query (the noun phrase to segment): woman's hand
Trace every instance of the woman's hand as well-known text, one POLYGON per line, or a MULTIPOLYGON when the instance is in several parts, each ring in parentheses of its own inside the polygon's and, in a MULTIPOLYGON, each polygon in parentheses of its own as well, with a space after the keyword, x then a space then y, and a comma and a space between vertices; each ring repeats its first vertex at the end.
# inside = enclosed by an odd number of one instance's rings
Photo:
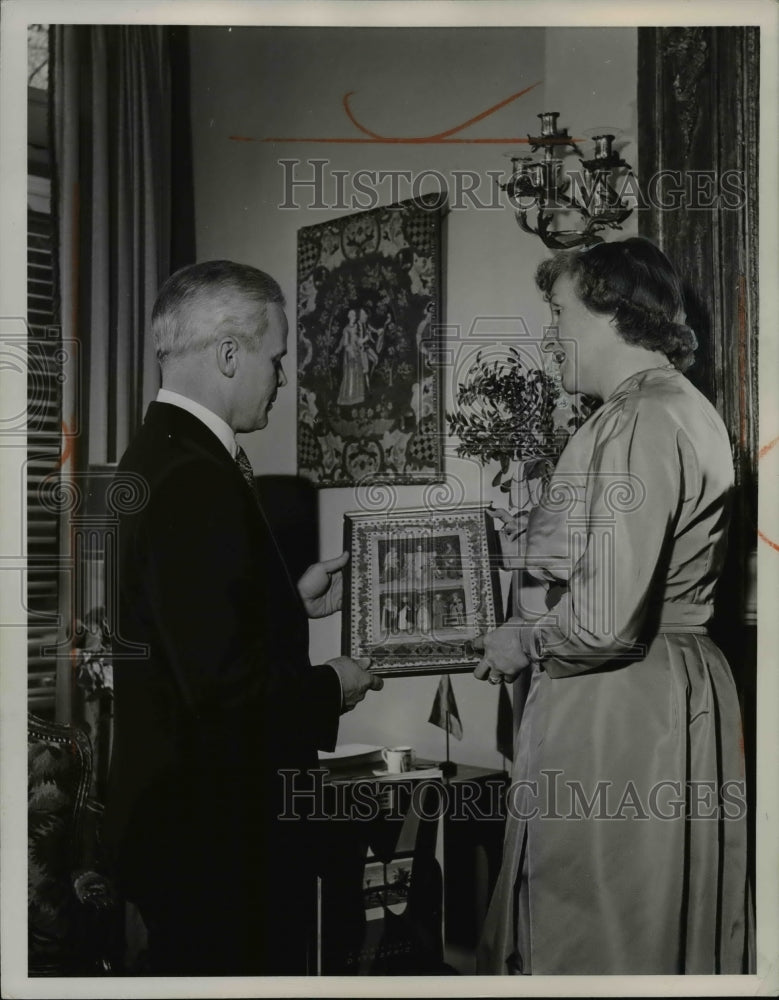
POLYGON ((527 524, 522 522, 528 515, 530 511, 520 511, 515 515, 511 514, 508 510, 501 508, 488 508, 486 512, 498 521, 502 523, 502 527, 496 527, 500 535, 504 536, 509 542, 514 542, 518 537, 526 532, 527 528, 527 524))
POLYGON ((522 625, 519 619, 510 619, 505 624, 481 637, 474 640, 475 648, 484 647, 484 657, 474 670, 474 676, 481 680, 488 680, 492 684, 499 684, 505 682, 512 682, 522 670, 529 666, 530 661, 523 651, 520 644, 520 629, 522 625))
POLYGON ((297 588, 306 609, 309 618, 321 618, 340 610, 342 601, 343 583, 341 570, 349 560, 349 552, 343 551, 340 556, 314 564, 308 568, 298 582, 297 588))

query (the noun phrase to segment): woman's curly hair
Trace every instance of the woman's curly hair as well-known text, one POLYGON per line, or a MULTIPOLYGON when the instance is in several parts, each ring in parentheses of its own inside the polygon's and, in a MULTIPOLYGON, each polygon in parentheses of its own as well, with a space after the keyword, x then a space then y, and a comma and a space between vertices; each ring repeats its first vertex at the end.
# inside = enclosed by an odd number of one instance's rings
POLYGON ((560 276, 567 275, 571 278, 579 298, 593 313, 613 315, 615 328, 626 342, 664 353, 677 369, 684 371, 693 363, 698 338, 686 322, 681 281, 667 257, 651 242, 643 238, 633 237, 623 240, 600 244, 583 250, 561 251, 540 264, 536 273, 536 284, 546 299, 550 298, 553 286, 560 276))

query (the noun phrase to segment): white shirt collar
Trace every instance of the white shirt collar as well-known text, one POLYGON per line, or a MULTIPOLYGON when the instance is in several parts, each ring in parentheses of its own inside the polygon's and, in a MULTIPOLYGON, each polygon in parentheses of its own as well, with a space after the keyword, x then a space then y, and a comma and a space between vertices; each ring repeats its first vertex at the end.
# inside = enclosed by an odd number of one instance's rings
POLYGON ((237 452, 237 444, 234 433, 228 424, 215 413, 201 404, 183 395, 160 387, 156 398, 158 402, 170 404, 185 410, 201 421, 214 433, 234 459, 237 452))

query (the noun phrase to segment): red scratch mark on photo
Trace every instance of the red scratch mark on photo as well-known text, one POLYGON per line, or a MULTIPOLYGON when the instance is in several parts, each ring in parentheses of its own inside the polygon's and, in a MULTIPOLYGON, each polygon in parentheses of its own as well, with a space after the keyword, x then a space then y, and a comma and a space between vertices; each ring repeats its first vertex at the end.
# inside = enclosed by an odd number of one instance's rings
MULTIPOLYGON (((361 136, 343 137, 258 137, 235 135, 227 137, 232 141, 245 142, 300 143, 334 143, 423 144, 528 144, 531 140, 526 136, 522 137, 466 138, 452 138, 468 127, 483 120, 524 95, 539 85, 543 81, 538 81, 513 94, 465 121, 448 129, 425 136, 386 136, 372 130, 358 120, 351 108, 350 99, 357 92, 349 91, 342 97, 342 105, 349 120, 362 134, 361 136)), ((559 138, 559 144, 566 145, 571 141, 578 142, 583 140, 571 140, 568 136, 559 138)))
MULTIPOLYGON (((434 143, 447 139, 473 124, 489 116, 520 97, 539 85, 539 81, 499 102, 486 110, 458 125, 446 130, 426 136, 412 137, 392 137, 381 135, 370 130, 359 122, 352 111, 350 105, 350 98, 356 93, 352 90, 343 96, 343 107, 349 119, 359 130, 373 139, 384 142, 425 143, 434 143)), ((528 142, 527 137, 523 141, 528 142)))
POLYGON ((779 436, 777 436, 760 449, 758 453, 758 459, 762 459, 765 455, 779 443, 779 436))
POLYGON ((73 444, 75 435, 66 422, 62 421, 61 425, 63 445, 62 451, 57 463, 57 468, 63 468, 73 453, 73 444))
POLYGON ((779 544, 778 544, 767 536, 758 528, 758 537, 763 541, 768 544, 771 548, 779 552, 779 544))
MULTIPOLYGON (((758 450, 758 460, 762 460, 779 442, 779 435, 758 450)), ((773 549, 779 552, 779 544, 767 536, 762 530, 758 529, 758 537, 773 549)))

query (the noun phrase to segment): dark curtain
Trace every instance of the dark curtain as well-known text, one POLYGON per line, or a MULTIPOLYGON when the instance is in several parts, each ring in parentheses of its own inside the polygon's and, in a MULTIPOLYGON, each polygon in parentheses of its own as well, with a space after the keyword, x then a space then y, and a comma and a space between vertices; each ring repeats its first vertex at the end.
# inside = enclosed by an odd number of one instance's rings
MULTIPOLYGON (((58 25, 51 28, 52 203, 55 209, 55 307, 67 360, 62 390, 64 453, 61 469, 62 559, 73 570, 67 574, 69 584, 60 588, 61 649, 91 641, 84 625, 110 619, 115 577, 113 558, 117 514, 107 499, 115 465, 139 427, 160 380, 150 329, 150 313, 160 285, 176 268, 195 261, 189 94, 188 29, 158 26, 58 25)), ((58 678, 62 720, 89 715, 85 692, 73 689, 74 653, 65 657, 58 678)), ((98 780, 107 761, 97 760, 98 780)))
POLYGON ((149 334, 150 311, 160 283, 177 267, 194 260, 193 216, 186 29, 151 26, 60 26, 53 28, 53 80, 56 195, 59 221, 59 287, 63 338, 76 340, 80 348, 77 455, 79 468, 116 463, 139 425, 146 407, 159 386, 159 372, 149 334))
POLYGON ((654 191, 670 208, 655 204, 639 212, 639 232, 656 242, 688 278, 687 299, 688 320, 701 341, 698 358, 688 375, 716 406, 729 432, 737 475, 727 563, 721 579, 712 632, 731 663, 743 706, 749 796, 754 807, 756 668, 756 589, 758 421, 757 362, 758 330, 758 223, 759 81, 760 28, 743 26, 710 27, 638 28, 639 179, 644 192, 661 171, 670 172, 654 191), (687 201, 674 206, 670 186, 685 188, 687 201), (699 196, 688 204, 695 184, 699 196))

